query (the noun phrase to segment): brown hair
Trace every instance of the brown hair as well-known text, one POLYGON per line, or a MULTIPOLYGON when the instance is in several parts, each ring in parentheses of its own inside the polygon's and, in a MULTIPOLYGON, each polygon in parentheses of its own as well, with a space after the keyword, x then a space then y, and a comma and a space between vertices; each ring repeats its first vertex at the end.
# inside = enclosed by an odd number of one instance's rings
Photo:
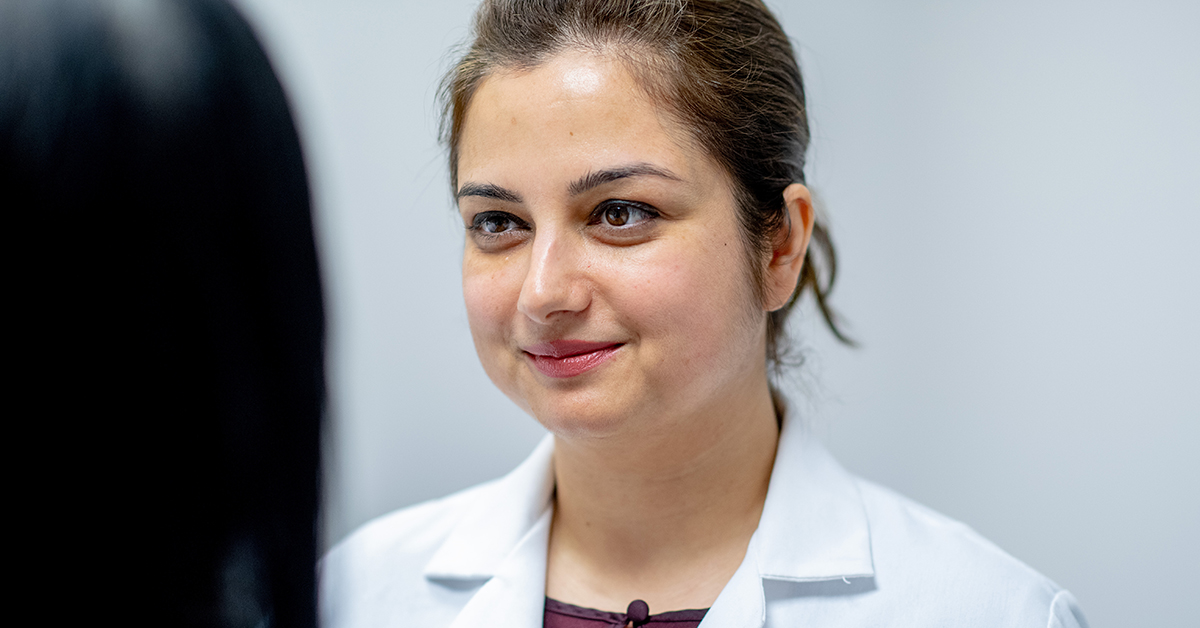
MULTIPOLYGON (((442 94, 444 105, 442 136, 448 147, 452 187, 457 188, 458 147, 468 106, 481 81, 497 70, 532 70, 559 51, 583 48, 617 56, 630 68, 647 94, 671 113, 730 176, 739 208, 739 219, 757 295, 764 295, 764 260, 772 253, 774 241, 790 227, 781 192, 792 182, 804 182, 803 168, 809 135, 802 78, 790 42, 773 15, 761 0, 483 0, 476 12, 471 45, 443 81, 442 94)), ((844 343, 853 344, 840 330, 838 318, 827 301, 836 275, 836 254, 824 220, 818 216, 796 289, 784 307, 769 314, 767 324, 767 358, 772 367, 781 367, 788 353, 784 322, 800 296, 809 290, 833 334, 844 343)))

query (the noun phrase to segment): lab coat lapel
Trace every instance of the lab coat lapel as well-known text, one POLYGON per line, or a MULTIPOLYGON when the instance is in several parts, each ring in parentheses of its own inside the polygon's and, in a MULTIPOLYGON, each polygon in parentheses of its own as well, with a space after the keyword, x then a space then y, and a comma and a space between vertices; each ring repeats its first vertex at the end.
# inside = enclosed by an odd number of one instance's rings
POLYGON ((545 580, 548 540, 553 508, 548 508, 498 568, 495 573, 470 600, 455 620, 451 628, 539 628, 543 625, 545 580))
POLYGON ((785 420, 763 512, 755 536, 759 538, 757 561, 763 578, 797 582, 872 577, 874 573, 868 518, 856 480, 840 466, 828 451, 797 420, 785 420))
POLYGON ((553 437, 547 436, 529 457, 511 473, 483 490, 469 511, 451 533, 426 566, 423 574, 435 586, 440 583, 452 587, 482 585, 457 615, 451 628, 539 628, 543 625, 545 576, 554 484, 553 457, 553 437))
POLYGON ((743 561, 700 624, 701 628, 760 628, 766 621, 767 609, 763 580, 781 580, 797 582, 873 577, 874 571, 867 517, 855 480, 841 468, 828 452, 795 420, 785 420, 765 504, 758 528, 752 537, 743 561))
POLYGON ((507 475, 482 489, 475 501, 426 566, 423 574, 430 580, 482 580, 492 577, 549 507, 554 488, 553 437, 548 434, 525 461, 507 475))

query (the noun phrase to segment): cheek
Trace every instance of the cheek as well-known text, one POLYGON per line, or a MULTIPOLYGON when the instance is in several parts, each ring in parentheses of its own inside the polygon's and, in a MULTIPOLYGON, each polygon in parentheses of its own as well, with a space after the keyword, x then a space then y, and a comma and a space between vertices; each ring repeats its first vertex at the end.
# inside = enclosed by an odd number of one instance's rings
POLYGON ((489 378, 497 388, 527 412, 533 413, 519 385, 522 366, 513 349, 512 336, 521 286, 524 278, 523 267, 518 257, 501 258, 473 259, 469 251, 464 255, 463 274, 463 295, 473 340, 480 362, 489 378))
POLYGON ((487 357, 482 350, 486 345, 502 341, 512 315, 515 311, 520 289, 520 280, 511 264, 481 263, 469 253, 464 255, 463 272, 463 294, 470 327, 481 357, 486 363, 487 357))
POLYGON ((760 308, 755 308, 753 290, 738 245, 718 241, 663 251, 638 265, 638 271, 627 283, 617 310, 626 313, 638 328, 650 361, 658 363, 669 362, 673 367, 665 372, 680 374, 685 371, 698 380, 706 380, 705 372, 715 375, 723 370, 722 365, 736 363, 743 366, 747 359, 753 360, 757 346, 756 335, 761 333, 765 319, 760 308))

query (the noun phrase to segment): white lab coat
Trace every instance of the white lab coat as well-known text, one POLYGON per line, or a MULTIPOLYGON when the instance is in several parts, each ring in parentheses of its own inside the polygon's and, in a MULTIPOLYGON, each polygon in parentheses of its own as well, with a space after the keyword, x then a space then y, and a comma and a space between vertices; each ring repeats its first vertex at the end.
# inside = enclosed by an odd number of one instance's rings
MULTIPOLYGON (((701 628, 806 627, 1087 627, 1073 596, 964 526, 842 469, 819 443, 793 422, 785 422, 761 519, 743 561, 704 619, 701 628)), ((548 436, 521 466, 502 478, 441 499, 388 514, 367 524, 334 548, 321 562, 321 605, 323 628, 536 628, 542 626, 547 551, 553 487, 552 438, 548 436)))

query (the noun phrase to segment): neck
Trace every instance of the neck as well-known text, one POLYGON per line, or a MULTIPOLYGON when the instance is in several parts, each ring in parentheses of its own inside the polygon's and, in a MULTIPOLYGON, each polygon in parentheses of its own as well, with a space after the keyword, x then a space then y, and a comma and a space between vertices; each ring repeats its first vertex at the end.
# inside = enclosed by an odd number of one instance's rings
POLYGON ((757 527, 768 486, 778 438, 777 420, 764 373, 760 384, 742 389, 742 393, 720 404, 707 407, 703 413, 670 421, 667 427, 599 439, 557 437, 555 455, 556 491, 547 579, 548 596, 582 606, 621 611, 634 599, 647 600, 653 613, 710 606, 743 559, 749 539, 757 527))

